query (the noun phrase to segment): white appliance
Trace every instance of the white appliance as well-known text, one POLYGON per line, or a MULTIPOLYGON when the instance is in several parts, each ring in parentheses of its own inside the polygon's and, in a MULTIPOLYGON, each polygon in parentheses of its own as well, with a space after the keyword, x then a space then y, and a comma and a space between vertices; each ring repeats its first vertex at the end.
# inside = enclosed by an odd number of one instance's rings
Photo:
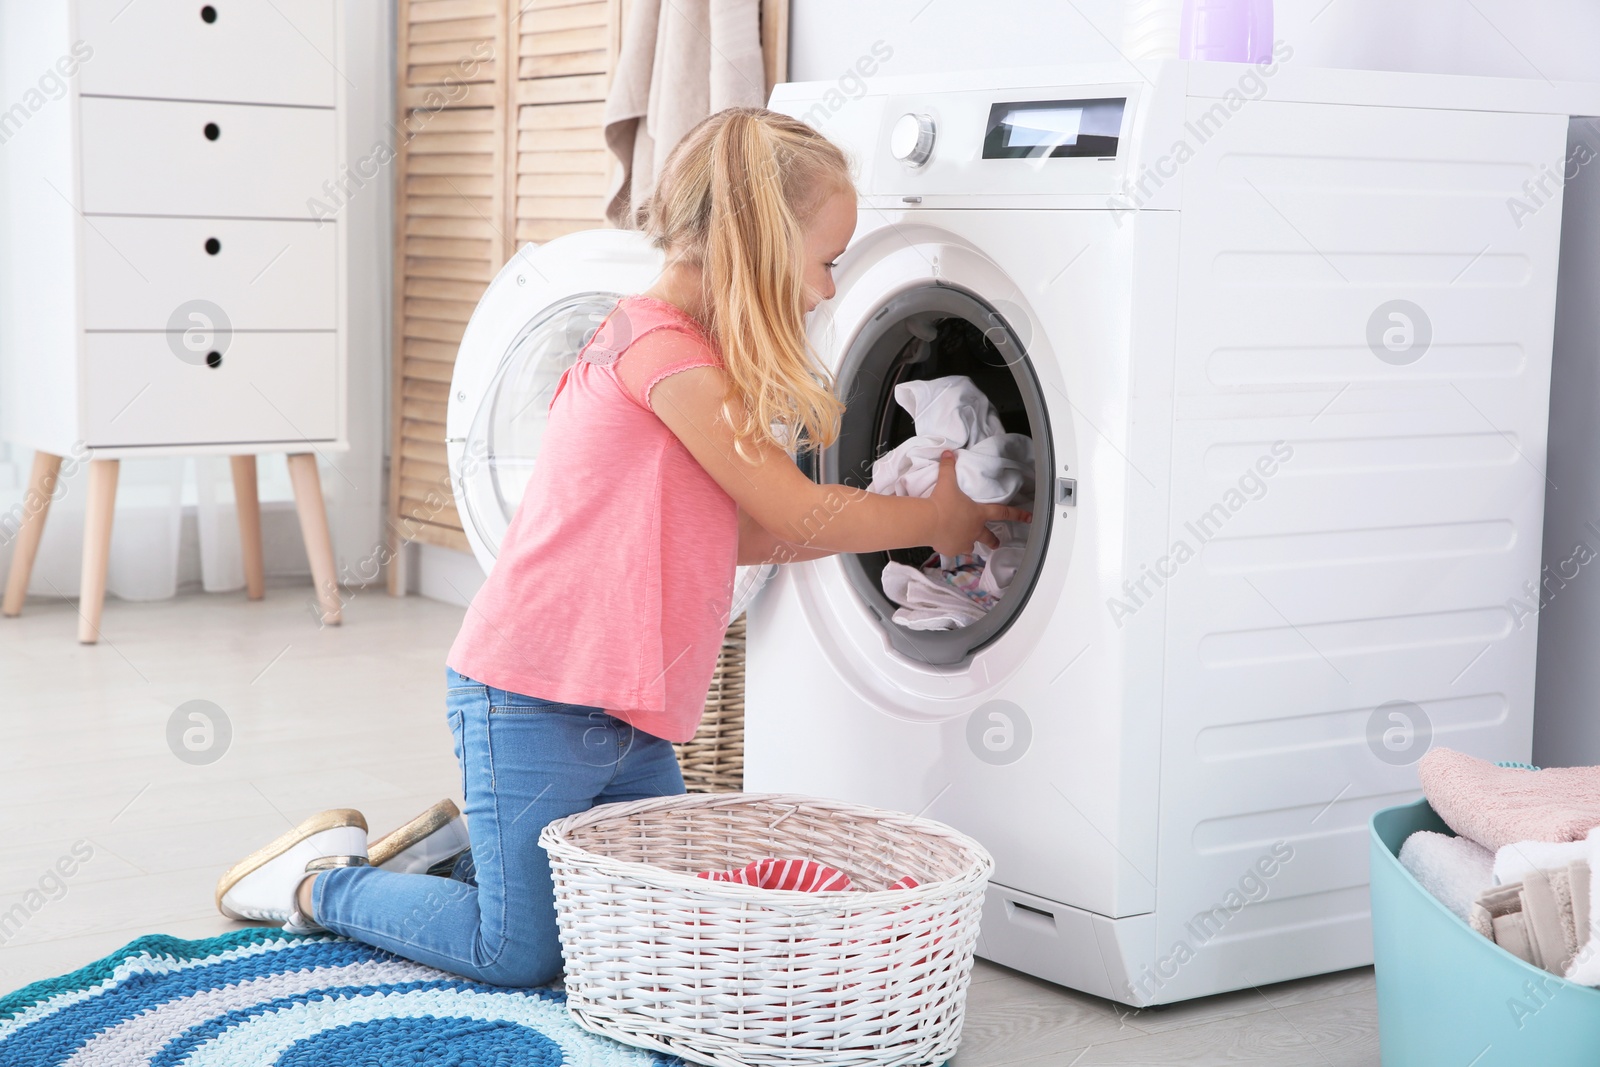
POLYGON ((344 160, 347 81, 333 64, 343 38, 341 5, 335 0, 283 0, 267 4, 134 4, 126 0, 0 1, 0 415, 4 438, 37 450, 2 613, 19 613, 62 459, 89 459, 79 641, 97 641, 120 459, 147 456, 225 454, 231 455, 247 586, 253 600, 265 592, 255 462, 260 453, 286 452, 324 622, 339 622, 341 606, 316 454, 348 449, 347 222, 339 216, 352 179, 344 160))
MULTIPOLYGON (((478 302, 463 337, 453 372, 446 424, 447 454, 451 483, 466 536, 483 571, 490 572, 509 523, 522 499, 546 423, 547 410, 559 379, 622 296, 648 290, 660 273, 664 257, 637 231, 593 230, 566 235, 542 245, 525 244, 502 268, 478 302)), ((739 568, 730 617, 736 617, 775 567, 739 568)))
POLYGON ((346 448, 344 244, 335 183, 342 180, 343 81, 328 59, 339 43, 338 5, 331 0, 286 0, 277 6, 129 4, 122 0, 82 0, 46 5, 4 0, 3 99, 16 103, 0 122, 11 229, 3 252, 6 277, 0 403, 8 439, 63 456, 87 446, 101 459, 150 455, 297 451, 346 448))
POLYGON ((1509 607, 1539 570, 1550 359, 1568 103, 1543 82, 1174 62, 1131 68, 1062 68, 875 80, 854 100, 832 83, 780 85, 772 106, 818 124, 859 162, 860 226, 836 272, 837 296, 814 315, 811 339, 850 402, 842 439, 822 457, 823 476, 864 485, 873 458, 908 432, 888 395, 901 379, 971 371, 998 401, 1008 427, 1035 435, 1041 489, 1025 567, 1000 607, 971 629, 920 635, 898 628, 876 583, 886 555, 837 557, 785 568, 749 610, 745 788, 813 793, 926 814, 977 837, 998 861, 983 920, 980 956, 1130 1005, 1166 1002, 1370 963, 1367 817, 1419 793, 1414 763, 1432 743, 1495 759, 1526 760, 1530 744, 1536 626, 1509 607))

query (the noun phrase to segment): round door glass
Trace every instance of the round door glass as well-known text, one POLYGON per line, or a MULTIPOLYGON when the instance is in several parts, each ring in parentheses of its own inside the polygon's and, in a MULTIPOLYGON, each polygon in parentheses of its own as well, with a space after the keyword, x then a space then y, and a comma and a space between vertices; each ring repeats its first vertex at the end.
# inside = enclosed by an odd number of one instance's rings
POLYGON ((521 330, 504 355, 469 431, 459 477, 459 493, 465 521, 470 522, 489 552, 495 556, 525 490, 545 430, 548 408, 560 379, 621 298, 621 294, 593 292, 574 296, 544 309, 521 330))
POLYGON ((1001 581, 986 563, 975 595, 969 579, 976 563, 953 572, 930 547, 842 555, 846 576, 882 626, 892 646, 914 661, 943 666, 964 664, 979 650, 999 638, 1021 613, 1041 571, 1053 521, 1050 496, 1055 466, 1045 398, 1025 348, 1009 323, 986 302, 963 290, 942 284, 908 290, 890 298, 846 351, 837 380, 847 403, 838 440, 822 455, 822 480, 866 488, 873 482, 877 461, 922 431, 897 399, 897 387, 907 382, 961 379, 981 394, 1005 434, 1027 437, 1032 454, 1031 490, 1007 502, 1028 508, 1034 514, 1021 543, 1011 545, 1007 565, 1016 567, 997 594, 988 581, 1001 581), (982 609, 964 612, 969 621, 954 628, 923 628, 889 596, 885 570, 893 563, 899 573, 923 576, 944 597, 969 598, 982 609))

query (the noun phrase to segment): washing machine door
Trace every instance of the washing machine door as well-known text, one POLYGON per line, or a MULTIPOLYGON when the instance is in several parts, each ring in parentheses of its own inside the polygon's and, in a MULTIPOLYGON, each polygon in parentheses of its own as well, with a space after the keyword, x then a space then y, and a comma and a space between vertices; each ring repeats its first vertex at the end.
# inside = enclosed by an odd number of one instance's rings
POLYGON ((833 556, 795 569, 784 584, 797 599, 807 640, 814 641, 852 691, 888 715, 933 722, 968 713, 979 695, 992 694, 1005 680, 1024 670, 1058 602, 1075 536, 1075 503, 1057 495, 1076 485, 1056 473, 1077 475, 1072 405, 1046 400, 1061 393, 1059 364, 1034 305, 1038 293, 1025 290, 980 246, 989 212, 927 210, 886 221, 869 216, 835 271, 836 296, 815 313, 809 328, 812 345, 834 376, 847 405, 837 440, 819 456, 813 472, 820 482, 870 486, 876 460, 914 434, 914 422, 894 398, 897 384, 963 374, 988 396, 1007 432, 1026 434, 1033 441, 1033 516, 1017 567, 1005 593, 980 621, 949 630, 915 628, 896 620, 900 607, 884 591, 883 574, 890 561, 920 570, 933 554, 929 547, 833 556))
MULTIPOLYGON (((622 297, 648 289, 660 274, 663 256, 635 231, 595 230, 568 235, 539 246, 524 245, 499 272, 473 312, 458 352, 447 413, 447 452, 451 482, 467 539, 484 571, 490 571, 536 462, 550 404, 559 379, 622 297)), ((737 617, 771 568, 739 568, 731 618, 737 617)))

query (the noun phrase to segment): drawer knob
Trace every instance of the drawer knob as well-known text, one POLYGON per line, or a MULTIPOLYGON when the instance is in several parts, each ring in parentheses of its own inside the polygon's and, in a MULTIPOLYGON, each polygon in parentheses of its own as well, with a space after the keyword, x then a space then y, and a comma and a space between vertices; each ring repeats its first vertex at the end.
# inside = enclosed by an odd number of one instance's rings
POLYGON ((211 141, 216 141, 220 136, 220 128, 217 123, 207 123, 204 128, 204 136, 211 141))
POLYGON ((211 5, 204 5, 200 11, 200 16, 205 23, 210 24, 215 23, 217 16, 217 12, 215 7, 211 5))
POLYGON ((207 253, 213 256, 217 255, 221 249, 221 243, 215 236, 207 239, 204 246, 207 253))
POLYGON ((214 350, 207 353, 205 360, 206 365, 211 368, 216 368, 220 366, 222 362, 222 356, 220 352, 214 350))

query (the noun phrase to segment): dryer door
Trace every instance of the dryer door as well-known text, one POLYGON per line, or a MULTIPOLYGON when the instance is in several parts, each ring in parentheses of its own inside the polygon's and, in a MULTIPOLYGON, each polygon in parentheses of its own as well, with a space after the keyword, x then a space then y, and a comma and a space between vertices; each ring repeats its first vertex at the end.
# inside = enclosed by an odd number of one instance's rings
MULTIPOLYGON (((480 301, 463 336, 453 376, 447 416, 448 470, 465 533, 482 568, 490 571, 536 462, 550 404, 559 379, 622 296, 647 290, 660 273, 662 256, 641 234, 632 231, 594 230, 569 235, 540 246, 525 245, 502 269, 480 301)), ((767 568, 739 568, 731 617, 736 617, 766 577, 767 568)))

